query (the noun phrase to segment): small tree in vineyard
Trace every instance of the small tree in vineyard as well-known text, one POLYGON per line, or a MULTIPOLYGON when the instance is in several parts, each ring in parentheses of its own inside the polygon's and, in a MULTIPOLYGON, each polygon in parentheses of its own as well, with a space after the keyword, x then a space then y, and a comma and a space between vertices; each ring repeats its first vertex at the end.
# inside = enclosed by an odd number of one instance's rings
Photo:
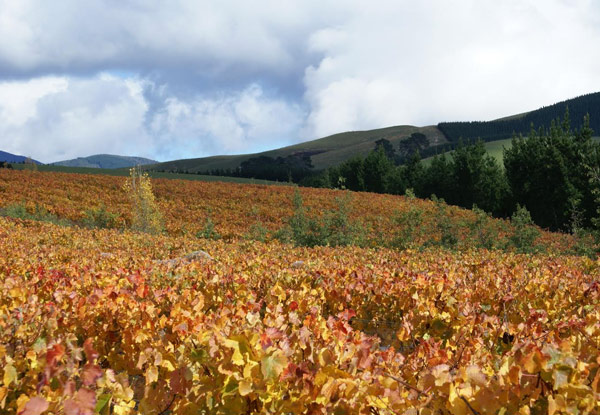
POLYGON ((124 189, 130 199, 132 207, 132 229, 153 234, 157 234, 163 232, 162 216, 159 210, 153 193, 150 179, 147 173, 142 171, 140 167, 136 166, 130 170, 130 175, 124 185, 124 189))

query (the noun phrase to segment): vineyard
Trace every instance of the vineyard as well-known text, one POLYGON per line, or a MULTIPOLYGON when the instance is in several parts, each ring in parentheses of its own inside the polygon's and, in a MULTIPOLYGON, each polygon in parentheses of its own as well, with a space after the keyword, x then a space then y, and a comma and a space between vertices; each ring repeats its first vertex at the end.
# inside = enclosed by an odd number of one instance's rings
MULTIPOLYGON (((540 231, 533 245, 544 247, 544 253, 522 254, 512 249, 484 249, 473 244, 476 213, 433 202, 403 197, 302 188, 304 208, 312 216, 321 218, 337 208, 336 198, 347 198, 349 220, 361 224, 365 236, 360 246, 296 246, 273 237, 294 216, 293 187, 154 180, 153 185, 166 232, 155 235, 131 231, 131 207, 122 186, 125 178, 0 170, 0 208, 22 206, 27 212, 44 211, 46 221, 0 216, 0 412, 8 414, 290 414, 455 414, 600 414, 600 266, 594 259, 566 254, 577 241, 571 236, 540 231), (393 247, 404 218, 418 218, 420 224, 405 247, 393 247), (90 212, 104 209, 110 219, 104 228, 83 225, 90 212), (439 224, 456 229, 453 249, 443 246, 439 224), (259 224, 266 231, 260 241, 251 236, 259 224), (214 237, 206 237, 207 219, 214 224, 214 237)), ((499 237, 515 232, 510 222, 488 219, 485 225, 499 237)))

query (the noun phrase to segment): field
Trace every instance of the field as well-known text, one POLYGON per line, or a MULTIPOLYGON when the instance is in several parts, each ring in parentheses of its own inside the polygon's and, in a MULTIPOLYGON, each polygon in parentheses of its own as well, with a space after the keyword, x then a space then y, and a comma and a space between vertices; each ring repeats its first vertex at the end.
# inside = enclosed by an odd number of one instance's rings
MULTIPOLYGON (((169 179, 188 180, 215 182, 225 182, 251 184, 278 185, 287 185, 288 183, 257 179, 219 176, 190 174, 161 172, 156 172, 152 171, 147 173, 153 178, 169 179)), ((129 168, 124 168, 112 169, 81 167, 75 167, 52 165, 39 165, 35 168, 41 172, 75 173, 80 174, 107 175, 125 177, 129 175, 129 168)), ((29 169, 31 167, 20 164, 14 164, 13 168, 17 170, 29 169)))
MULTIPOLYGON (((66 224, 0 217, 0 412, 10 414, 267 414, 594 414, 600 412, 600 269, 597 260, 565 254, 577 241, 569 236, 540 231, 534 245, 545 247, 545 253, 519 254, 510 249, 481 249, 472 243, 483 229, 471 226, 481 219, 472 212, 406 197, 302 188, 303 204, 311 217, 321 218, 339 205, 335 198, 347 198, 349 221, 360 221, 366 233, 362 246, 303 247, 277 241, 273 236, 294 214, 294 187, 154 179, 153 185, 167 233, 154 235, 129 231, 132 210, 123 188, 124 177, 0 170, 0 209, 22 204, 31 212, 43 210, 66 224), (102 206, 116 217, 112 230, 80 226, 87 211, 102 206), (424 216, 409 247, 395 248, 402 217, 424 216), (440 223, 458 229, 452 250, 442 244, 440 223), (198 237, 210 217, 220 238, 198 237), (267 230, 264 243, 251 236, 258 223, 267 230)), ((515 231, 510 223, 488 219, 498 238, 515 231)))

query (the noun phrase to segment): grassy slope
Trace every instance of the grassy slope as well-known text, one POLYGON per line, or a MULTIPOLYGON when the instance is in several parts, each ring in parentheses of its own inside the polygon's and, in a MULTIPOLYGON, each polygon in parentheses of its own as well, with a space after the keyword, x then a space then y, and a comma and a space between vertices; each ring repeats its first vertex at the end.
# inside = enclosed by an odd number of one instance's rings
MULTIPOLYGON (((185 174, 154 172, 149 172, 149 175, 154 178, 158 178, 215 182, 226 182, 246 184, 284 185, 289 183, 269 181, 265 180, 229 177, 205 175, 185 174)), ((74 167, 50 165, 37 166, 37 170, 44 172, 79 173, 80 174, 97 174, 115 176, 128 176, 130 171, 126 168, 118 169, 106 169, 83 167, 74 167)), ((26 167, 22 165, 16 164, 12 166, 18 170, 22 170, 26 167)))
MULTIPOLYGON (((511 148, 511 139, 504 139, 490 142, 486 142, 484 145, 488 153, 496 159, 500 165, 503 165, 503 148, 511 148)), ((425 164, 429 164, 433 157, 430 157, 423 160, 425 164)), ((593 140, 600 141, 600 137, 593 137, 593 140)), ((449 152, 449 154, 453 152, 449 152)))
POLYGON ((178 160, 147 166, 150 168, 170 170, 188 170, 192 172, 218 169, 234 169, 247 159, 258 156, 283 157, 300 152, 321 152, 311 157, 315 169, 323 169, 340 163, 356 155, 366 156, 375 146, 375 141, 384 138, 388 140, 396 147, 398 142, 416 132, 421 132, 428 137, 432 145, 441 144, 447 142, 442 133, 434 126, 421 127, 407 126, 395 126, 381 129, 364 131, 346 132, 278 149, 260 153, 226 156, 217 156, 202 158, 178 160))

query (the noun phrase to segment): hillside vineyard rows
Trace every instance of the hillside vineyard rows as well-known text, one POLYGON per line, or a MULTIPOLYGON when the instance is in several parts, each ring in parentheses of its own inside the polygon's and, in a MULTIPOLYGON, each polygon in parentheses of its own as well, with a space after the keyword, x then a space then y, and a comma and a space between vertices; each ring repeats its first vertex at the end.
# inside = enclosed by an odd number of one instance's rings
MULTIPOLYGON (((467 247, 453 251, 434 246, 399 251, 375 246, 378 232, 391 239, 395 214, 418 204, 430 221, 437 212, 433 202, 374 194, 352 194, 351 216, 366 221, 370 242, 364 247, 296 247, 273 240, 264 243, 243 238, 257 219, 274 231, 292 214, 292 188, 158 180, 152 182, 168 231, 163 235, 152 235, 120 229, 95 229, 0 217, 0 413, 13 414, 311 414, 596 414, 600 412, 600 271, 598 261, 582 257, 555 254, 573 241, 566 236, 542 232, 541 239, 551 248, 549 254, 520 254, 467 247), (209 214, 223 238, 214 240, 195 237, 209 214)), ((21 202, 32 208, 37 204, 56 216, 78 223, 86 210, 102 204, 118 216, 124 229, 131 219, 121 177, 0 171, 0 208, 21 202)), ((304 200, 316 215, 333 204, 340 191, 305 189, 304 200)), ((448 207, 448 214, 455 222, 469 219, 474 213, 448 207)))

